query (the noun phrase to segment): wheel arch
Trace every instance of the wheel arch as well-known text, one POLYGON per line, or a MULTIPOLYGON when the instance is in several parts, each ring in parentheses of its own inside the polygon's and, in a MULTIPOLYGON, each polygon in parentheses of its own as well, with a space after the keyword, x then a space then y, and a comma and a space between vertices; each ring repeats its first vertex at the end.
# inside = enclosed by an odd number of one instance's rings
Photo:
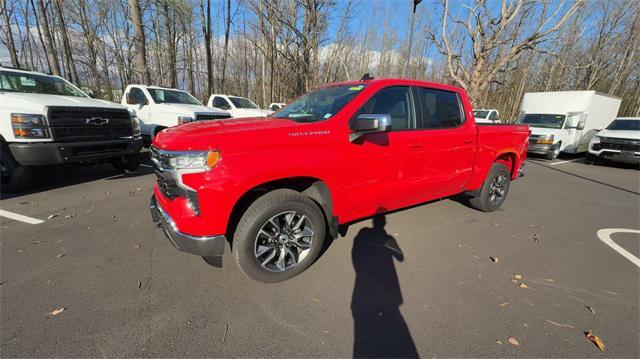
POLYGON ((317 203, 322 211, 328 226, 329 232, 332 236, 336 237, 338 233, 338 224, 337 220, 333 215, 333 200, 331 192, 328 185, 320 179, 312 177, 287 177, 273 180, 256 185, 245 192, 239 198, 234 205, 228 220, 227 227, 227 238, 233 238, 233 234, 242 215, 246 210, 256 199, 269 192, 278 189, 289 189, 297 191, 305 195, 317 203))

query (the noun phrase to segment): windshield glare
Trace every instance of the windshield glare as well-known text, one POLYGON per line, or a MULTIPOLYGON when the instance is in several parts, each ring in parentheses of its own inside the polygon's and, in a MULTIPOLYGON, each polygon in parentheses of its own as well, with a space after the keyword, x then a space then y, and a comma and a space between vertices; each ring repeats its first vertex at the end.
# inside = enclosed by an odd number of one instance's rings
POLYGON ((527 124, 531 127, 549 128, 553 128, 558 129, 562 128, 566 117, 565 115, 547 114, 526 114, 518 120, 518 124, 527 124))
POLYGON ((187 92, 175 90, 157 89, 148 88, 148 90, 155 103, 159 104, 168 103, 181 104, 202 105, 199 101, 189 94, 187 92))
POLYGON ((486 118, 489 112, 490 111, 484 111, 476 110, 478 111, 473 111, 474 115, 474 117, 479 118, 486 118))
POLYGON ((640 119, 630 119, 626 120, 616 119, 605 129, 609 130, 613 130, 632 131, 640 131, 640 119))
POLYGON ((248 99, 239 97, 232 97, 230 96, 229 98, 236 108, 247 109, 259 109, 259 107, 254 103, 248 99))
POLYGON ((0 71, 0 90, 8 92, 29 93, 55 95, 81 97, 87 96, 70 83, 58 77, 36 74, 5 71, 0 71))
POLYGON ((298 121, 309 122, 314 122, 330 118, 338 112, 360 92, 367 85, 363 84, 355 85, 342 85, 327 87, 314 91, 302 96, 275 114, 274 117, 279 118, 286 118, 298 121))

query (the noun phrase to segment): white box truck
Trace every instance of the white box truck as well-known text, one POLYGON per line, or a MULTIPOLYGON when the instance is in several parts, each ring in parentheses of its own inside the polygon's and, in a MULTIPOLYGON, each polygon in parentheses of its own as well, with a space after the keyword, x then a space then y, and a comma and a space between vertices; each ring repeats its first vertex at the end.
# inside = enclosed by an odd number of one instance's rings
POLYGON ((529 143, 529 153, 540 154, 551 160, 556 158, 560 152, 571 153, 587 152, 589 142, 594 135, 616 118, 621 102, 620 98, 593 91, 560 91, 558 92, 543 92, 525 93, 521 104, 519 118, 517 123, 529 125, 531 132, 529 143))

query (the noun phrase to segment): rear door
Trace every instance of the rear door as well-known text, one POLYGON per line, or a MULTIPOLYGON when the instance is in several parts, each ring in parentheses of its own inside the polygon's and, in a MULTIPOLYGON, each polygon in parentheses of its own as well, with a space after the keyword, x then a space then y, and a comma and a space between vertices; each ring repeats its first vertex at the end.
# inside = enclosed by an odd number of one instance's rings
POLYGON ((418 100, 418 120, 416 125, 422 148, 422 155, 417 158, 421 173, 420 190, 424 200, 428 200, 459 193, 471 177, 475 158, 477 137, 476 127, 473 119, 466 118, 462 99, 457 92, 425 87, 414 87, 418 100))

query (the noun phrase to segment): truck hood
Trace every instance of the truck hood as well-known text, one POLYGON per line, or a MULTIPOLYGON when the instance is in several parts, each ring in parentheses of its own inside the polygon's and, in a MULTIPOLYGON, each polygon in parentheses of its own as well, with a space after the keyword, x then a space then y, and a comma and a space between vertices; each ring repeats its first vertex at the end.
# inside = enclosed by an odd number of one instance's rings
POLYGON ((66 96, 42 94, 24 93, 19 93, 3 92, 5 103, 10 103, 18 107, 28 107, 36 112, 44 111, 44 106, 63 106, 86 107, 115 108, 120 109, 124 109, 124 106, 109 101, 83 97, 66 96))
POLYGON ((161 149, 172 151, 203 150, 214 148, 219 148, 228 144, 235 144, 242 143, 245 147, 253 143, 268 138, 272 143, 275 137, 281 137, 283 142, 288 138, 297 136, 300 127, 305 127, 306 132, 316 124, 306 123, 300 123, 287 119, 258 117, 254 118, 228 119, 211 121, 195 122, 168 128, 160 132, 154 140, 154 146, 161 149), (237 140, 242 135, 242 140, 237 140))
POLYGON ((546 135, 551 134, 555 135, 556 138, 559 138, 559 136, 561 129, 543 128, 537 127, 533 127, 529 126, 532 135, 546 135))
POLYGON ((222 110, 201 105, 181 104, 175 104, 165 103, 163 104, 158 104, 154 105, 154 111, 166 113, 173 113, 179 115, 187 115, 191 116, 197 113, 218 114, 228 114, 228 112, 222 110))
POLYGON ((612 138, 627 139, 640 140, 640 131, 632 131, 612 130, 608 130, 604 129, 597 133, 597 136, 602 137, 612 138))

